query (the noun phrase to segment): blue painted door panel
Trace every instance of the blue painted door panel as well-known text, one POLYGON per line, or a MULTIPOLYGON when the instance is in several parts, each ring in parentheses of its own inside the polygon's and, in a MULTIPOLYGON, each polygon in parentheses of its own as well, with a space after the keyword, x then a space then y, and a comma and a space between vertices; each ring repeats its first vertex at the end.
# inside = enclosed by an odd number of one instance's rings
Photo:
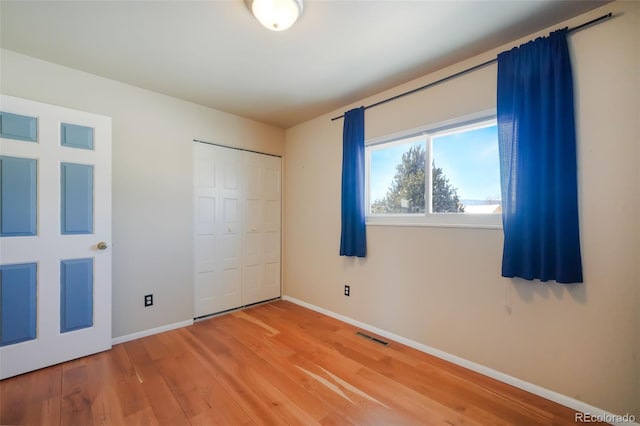
POLYGON ((37 161, 33 159, 20 158, 16 157, 0 156, 0 236, 4 237, 13 236, 36 236, 37 210, 37 161))
POLYGON ((37 142, 37 118, 33 117, 15 114, 4 112, 0 112, 0 137, 31 142, 37 142))
POLYGON ((80 164, 68 163, 61 163, 61 234, 89 234, 93 233, 93 166, 80 164))
POLYGON ((65 260, 61 261, 61 296, 60 329, 61 333, 72 331, 93 326, 93 259, 89 258, 81 259, 65 260))
POLYGON ((36 311, 37 303, 36 290, 37 286, 36 263, 5 265, 0 266, 0 347, 35 339, 36 335, 36 311))
POLYGON ((81 149, 93 150, 94 146, 94 128, 83 126, 65 123, 61 123, 61 145, 81 149))

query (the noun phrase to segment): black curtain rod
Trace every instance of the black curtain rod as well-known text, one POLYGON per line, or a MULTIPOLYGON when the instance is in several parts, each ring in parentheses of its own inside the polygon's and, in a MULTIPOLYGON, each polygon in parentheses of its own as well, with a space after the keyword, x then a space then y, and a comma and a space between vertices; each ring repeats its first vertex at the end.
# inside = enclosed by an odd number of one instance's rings
MULTIPOLYGON (((371 108, 396 100, 403 97, 434 86, 456 78, 484 67, 497 62, 497 57, 477 65, 471 67, 435 81, 419 87, 372 104, 364 107, 365 110, 371 108)), ((569 33, 580 30, 591 25, 612 17, 612 12, 572 28, 568 29, 569 33)), ((331 122, 344 117, 344 114, 333 118, 332 117, 331 122)))

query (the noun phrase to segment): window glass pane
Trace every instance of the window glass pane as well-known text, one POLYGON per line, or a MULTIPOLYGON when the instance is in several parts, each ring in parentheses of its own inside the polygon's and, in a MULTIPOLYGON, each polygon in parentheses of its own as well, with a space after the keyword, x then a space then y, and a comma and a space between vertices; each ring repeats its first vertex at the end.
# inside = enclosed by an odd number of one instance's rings
POLYGON ((405 139, 391 144, 385 144, 371 149, 369 192, 371 214, 412 214, 425 212, 425 157, 426 137, 405 139))
POLYGON ((437 135, 432 138, 432 164, 433 170, 432 189, 433 199, 431 212, 436 213, 458 212, 482 214, 501 213, 501 200, 497 127, 494 122, 493 125, 451 132, 441 135, 437 135))

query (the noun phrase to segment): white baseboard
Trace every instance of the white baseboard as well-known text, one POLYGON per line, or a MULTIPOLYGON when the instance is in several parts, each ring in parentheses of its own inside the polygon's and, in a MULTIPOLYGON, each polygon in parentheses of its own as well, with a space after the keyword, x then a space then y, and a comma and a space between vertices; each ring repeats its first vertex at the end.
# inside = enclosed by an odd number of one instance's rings
POLYGON ((614 425, 640 425, 635 422, 636 418, 630 414, 626 416, 632 421, 625 421, 621 415, 614 414, 559 393, 525 381, 490 368, 451 354, 367 324, 289 296, 283 296, 282 299, 334 318, 362 329, 367 330, 423 352, 429 354, 513 386, 583 413, 587 413, 592 416, 614 425))
POLYGON ((181 322, 170 324, 163 326, 134 333, 127 335, 112 338, 112 345, 114 345, 141 338, 167 331, 188 326, 193 324, 193 320, 187 320, 181 322))

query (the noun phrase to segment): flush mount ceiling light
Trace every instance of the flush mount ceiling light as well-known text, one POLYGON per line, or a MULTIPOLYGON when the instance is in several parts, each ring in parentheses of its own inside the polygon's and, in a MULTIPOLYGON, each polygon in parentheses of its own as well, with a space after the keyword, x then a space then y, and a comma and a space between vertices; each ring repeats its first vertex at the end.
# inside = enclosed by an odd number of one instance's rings
POLYGON ((247 2, 253 14, 260 23, 267 28, 274 31, 282 31, 292 26, 302 13, 303 7, 302 0, 248 0, 247 2))

